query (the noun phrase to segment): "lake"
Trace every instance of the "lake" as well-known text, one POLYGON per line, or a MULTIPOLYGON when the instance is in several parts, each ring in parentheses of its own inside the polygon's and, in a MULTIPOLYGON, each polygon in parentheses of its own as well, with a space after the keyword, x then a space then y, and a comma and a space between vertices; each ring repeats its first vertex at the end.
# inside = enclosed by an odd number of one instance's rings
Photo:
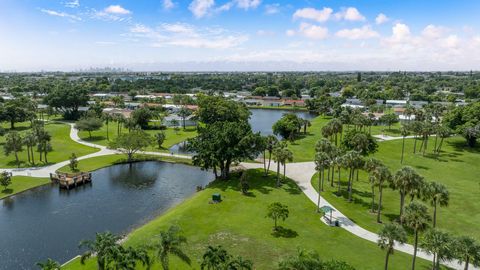
MULTIPOLYGON (((300 111, 268 109, 250 109, 251 115, 249 122, 254 132, 259 132, 263 135, 272 135, 273 133, 272 128, 273 124, 279 120, 285 113, 293 113, 300 117, 304 119, 310 120, 318 116, 307 111, 300 111)), ((189 152, 184 149, 184 141, 171 147, 169 151, 178 154, 189 154, 189 152)))
POLYGON ((60 189, 53 185, 46 185, 2 200, 0 207, 0 269, 36 269, 34 263, 45 260, 49 257, 62 263, 81 253, 77 244, 84 239, 94 239, 96 232, 110 231, 117 234, 124 234, 154 218, 195 193, 197 186, 206 186, 213 178, 213 174, 192 166, 152 161, 148 162, 133 163, 131 167, 127 164, 116 165, 92 172, 93 182, 69 191, 60 189))

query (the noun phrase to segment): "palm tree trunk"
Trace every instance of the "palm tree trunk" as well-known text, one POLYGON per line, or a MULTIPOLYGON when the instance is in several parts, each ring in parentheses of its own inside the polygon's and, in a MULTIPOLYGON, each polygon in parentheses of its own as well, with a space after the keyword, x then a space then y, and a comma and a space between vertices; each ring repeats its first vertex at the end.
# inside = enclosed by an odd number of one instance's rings
POLYGON ((388 265, 390 253, 390 247, 387 251, 386 255, 385 262, 384 270, 388 270, 388 265))
POLYGON ((340 195, 341 189, 341 168, 339 165, 338 170, 338 195, 340 195))
POLYGON ((273 152, 269 151, 269 156, 268 160, 269 158, 268 162, 267 171, 269 171, 271 162, 271 157, 272 153, 273 152))
POLYGON ((322 183, 321 177, 321 173, 322 172, 318 171, 318 197, 317 208, 317 212, 320 212, 320 207, 321 191, 321 181, 322 183))
POLYGON ((277 161, 277 184, 276 184, 278 188, 280 185, 280 163, 281 162, 277 161))
POLYGON ((412 264, 412 270, 416 269, 415 268, 415 264, 417 252, 418 242, 418 230, 415 230, 415 234, 414 249, 412 264))
POLYGON ((405 137, 403 137, 402 148, 401 160, 401 164, 403 164, 404 155, 405 141, 405 137))
POLYGON ((34 146, 30 147, 32 162, 32 164, 35 165, 34 152, 33 147, 34 146))
POLYGON ((13 152, 15 153, 16 163, 17 163, 17 167, 21 167, 20 166, 18 155, 18 152, 17 151, 13 152))
POLYGON ((438 134, 435 135, 434 150, 433 148, 435 154, 437 147, 438 134))
POLYGON ((283 173, 284 177, 283 178, 285 183, 286 179, 286 161, 283 165, 283 173))
POLYGON ((464 270, 468 270, 469 266, 470 257, 468 255, 465 262, 465 265, 464 270))
POLYGON ((432 270, 436 270, 437 269, 436 264, 436 258, 437 254, 435 253, 433 253, 432 264, 432 270))
POLYGON ((400 224, 403 224, 403 213, 404 207, 405 195, 402 193, 400 193, 400 224))
POLYGON ((109 123, 110 122, 106 121, 106 128, 107 142, 109 139, 109 123))
POLYGON ((268 174, 268 172, 266 166, 266 152, 264 149, 263 154, 263 158, 264 172, 265 178, 268 174))
POLYGON ((381 184, 380 183, 379 190, 379 198, 377 212, 377 223, 382 223, 381 218, 381 211, 382 203, 383 189, 381 184))
POLYGON ((435 200, 434 204, 434 208, 433 219, 433 228, 437 227, 436 226, 436 222, 437 210, 437 203, 435 200))
POLYGON ((417 137, 415 133, 414 138, 414 148, 413 152, 415 155, 416 151, 417 141, 417 137))
POLYGON ((30 155, 30 148, 31 147, 27 146, 27 150, 28 162, 30 163, 31 162, 30 155))
POLYGON ((352 200, 352 185, 354 173, 354 169, 351 168, 350 170, 349 181, 349 188, 348 186, 349 190, 348 201, 351 202, 352 200))
POLYGON ((335 166, 332 166, 331 173, 332 173, 331 176, 331 187, 334 187, 334 182, 335 170, 335 166))

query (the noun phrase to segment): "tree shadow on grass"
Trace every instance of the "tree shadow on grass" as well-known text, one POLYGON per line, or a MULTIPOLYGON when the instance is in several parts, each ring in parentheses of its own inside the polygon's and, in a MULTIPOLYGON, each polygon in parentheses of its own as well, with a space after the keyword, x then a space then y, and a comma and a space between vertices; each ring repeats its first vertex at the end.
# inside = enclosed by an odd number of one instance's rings
POLYGON ((459 141, 461 140, 457 140, 453 141, 448 140, 445 142, 455 150, 453 151, 460 152, 479 153, 480 153, 480 144, 478 144, 474 147, 468 147, 468 146, 465 140, 459 141))
POLYGON ((106 137, 104 136, 96 135, 98 136, 87 137, 82 140, 84 140, 88 142, 94 142, 99 141, 106 140, 106 137))
POLYGON ((298 233, 295 231, 291 229, 282 227, 283 226, 277 226, 277 228, 272 231, 271 235, 277 238, 294 238, 298 236, 298 233))
POLYGON ((13 189, 9 188, 5 189, 4 189, 0 192, 3 194, 8 194, 6 195, 13 193, 13 189))

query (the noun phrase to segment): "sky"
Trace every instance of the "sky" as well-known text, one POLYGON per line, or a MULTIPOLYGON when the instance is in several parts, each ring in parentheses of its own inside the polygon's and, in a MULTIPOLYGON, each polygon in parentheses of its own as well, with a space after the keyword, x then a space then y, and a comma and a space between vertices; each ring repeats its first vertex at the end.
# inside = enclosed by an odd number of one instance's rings
POLYGON ((480 0, 366 0, 362 1, 306 0, 287 1, 271 0, 0 0, 0 71, 70 71, 92 68, 112 67, 138 71, 355 71, 360 70, 383 71, 419 71, 480 70, 480 0))

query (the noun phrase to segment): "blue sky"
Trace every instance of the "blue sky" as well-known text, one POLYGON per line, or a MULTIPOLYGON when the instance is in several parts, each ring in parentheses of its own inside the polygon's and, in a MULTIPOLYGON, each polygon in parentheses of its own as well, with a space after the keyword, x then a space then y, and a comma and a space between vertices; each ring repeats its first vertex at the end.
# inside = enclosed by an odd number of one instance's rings
POLYGON ((0 0, 0 71, 73 70, 92 67, 120 67, 135 70, 220 70, 461 70, 479 70, 480 60, 480 21, 478 17, 480 10, 480 1, 447 0, 410 0, 394 1, 382 0, 354 1, 313 0, 307 1, 243 0, 56 0, 0 0))

